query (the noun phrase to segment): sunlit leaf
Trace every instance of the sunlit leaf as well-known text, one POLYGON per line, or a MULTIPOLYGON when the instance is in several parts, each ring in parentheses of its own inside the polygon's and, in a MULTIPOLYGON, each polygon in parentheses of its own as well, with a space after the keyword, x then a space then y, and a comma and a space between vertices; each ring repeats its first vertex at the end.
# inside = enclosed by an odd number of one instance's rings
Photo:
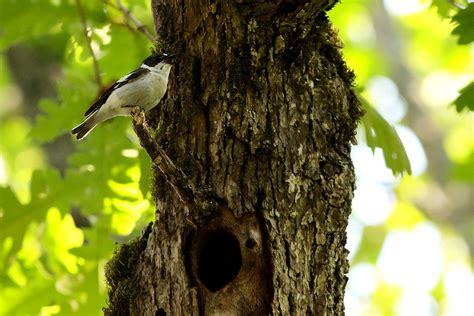
POLYGON ((148 156, 145 151, 141 150, 142 151, 139 151, 138 161, 140 166, 140 172, 141 170, 139 185, 141 191, 143 195, 144 196, 148 196, 146 195, 150 192, 151 184, 151 162, 148 156))
POLYGON ((138 201, 134 203, 116 199, 112 199, 112 204, 113 213, 112 220, 112 226, 116 234, 125 235, 130 234, 135 227, 135 224, 144 212, 148 209, 149 205, 148 201, 144 200, 138 201))
MULTIPOLYGON (((474 111, 474 80, 460 91, 460 95, 457 98, 453 103, 456 107, 457 112, 461 112, 465 109, 466 109, 470 111, 474 111)), ((474 15, 473 18, 474 20, 474 15)))
POLYGON ((46 34, 52 34, 62 32, 64 26, 70 26, 78 22, 75 9, 68 1, 61 1, 60 5, 53 5, 51 1, 42 0, 38 1, 27 0, 23 1, 5 1, 8 3, 2 3, 2 8, 0 11, 0 27, 2 35, 0 38, 0 47, 5 48, 11 45, 30 38, 42 36, 46 34), (36 20, 36 24, 31 22, 36 20))
POLYGON ((29 268, 33 268, 39 259, 41 255, 41 246, 40 242, 37 237, 38 224, 31 223, 28 228, 23 241, 21 249, 17 254, 17 258, 21 261, 24 267, 29 268))
POLYGON ((110 236, 111 232, 110 229, 109 224, 111 220, 111 216, 103 215, 100 221, 94 229, 87 229, 83 230, 85 242, 81 247, 76 247, 69 250, 69 252, 77 256, 88 260, 89 261, 96 261, 105 258, 110 258, 115 248, 115 244, 111 238, 104 238, 104 236, 110 236))
POLYGON ((366 141, 368 146, 374 151, 377 147, 382 149, 385 162, 387 167, 391 169, 394 175, 405 173, 411 174, 411 165, 403 145, 395 129, 362 97, 360 97, 365 111, 365 114, 362 119, 362 123, 364 127, 366 141))
POLYGON ((379 282, 378 286, 373 295, 373 307, 377 309, 377 315, 395 315, 393 307, 399 298, 402 294, 403 290, 400 288, 389 285, 383 282, 379 282))
POLYGON ((21 287, 25 287, 27 285, 28 281, 27 277, 26 277, 21 268, 21 265, 19 261, 16 261, 11 264, 6 272, 6 273, 15 284, 21 287))
POLYGON ((139 66, 142 61, 150 52, 149 48, 153 46, 153 43, 150 43, 148 39, 139 34, 131 34, 126 28, 122 28, 112 25, 108 33, 111 38, 110 42, 102 46, 104 54, 101 58, 100 62, 104 70, 104 82, 113 82, 139 66), (126 47, 134 47, 134 49, 123 49, 126 47), (117 52, 120 52, 120 58, 117 58, 117 52))
POLYGON ((458 43, 462 45, 467 44, 474 41, 474 3, 469 3, 465 9, 461 9, 452 19, 457 25, 454 29, 452 33, 454 35, 459 35, 458 43))
POLYGON ((44 99, 38 104, 43 113, 38 115, 36 123, 31 132, 32 136, 42 141, 49 141, 54 139, 62 134, 67 133, 83 119, 83 114, 94 99, 98 89, 92 79, 92 75, 85 65, 78 65, 66 70, 66 78, 59 81, 57 87, 60 101, 44 99))
MULTIPOLYGON (((464 165, 468 168, 470 160, 472 164, 472 158, 474 151, 473 124, 472 117, 465 116, 455 127, 451 128, 445 139, 445 150, 447 155, 452 162, 456 165, 464 165)), ((465 175, 468 175, 472 172, 474 172, 474 167, 473 169, 465 175)))
POLYGON ((390 214, 390 215, 385 224, 386 227, 391 230, 396 229, 411 229, 421 222, 425 220, 425 216, 418 210, 412 205, 407 203, 402 202, 398 202, 390 214))
MULTIPOLYGON (((456 9, 452 2, 448 0, 431 0, 431 6, 436 8, 439 15, 441 15, 443 17, 449 17, 450 13, 451 13, 456 9)), ((423 0, 426 1, 428 0, 423 0)))
POLYGON ((9 248, 9 253, 17 252, 20 249, 24 234, 30 222, 33 221, 38 213, 31 214, 27 208, 19 202, 10 187, 0 187, 0 212, 2 216, 0 219, 0 231, 2 232, 0 235, 0 244, 4 242, 6 238, 12 238, 13 244, 9 248))
POLYGON ((451 170, 451 176, 454 180, 472 183, 474 183, 474 151, 471 151, 470 155, 469 155, 465 161, 459 162, 455 162, 451 170))
POLYGON ((14 254, 19 250, 26 230, 31 223, 44 221, 48 209, 53 206, 65 209, 67 204, 66 201, 65 189, 62 185, 62 182, 57 171, 50 169, 41 171, 37 170, 33 174, 31 182, 31 201, 25 205, 20 203, 10 188, 0 188, 0 211, 3 215, 0 219, 0 242, 3 242, 6 237, 13 237, 14 244, 9 254, 14 254))
POLYGON ((371 263, 375 263, 378 257, 384 241, 385 237, 387 233, 385 229, 381 226, 368 226, 364 228, 362 237, 358 251, 353 260, 354 263, 358 262, 357 263, 366 261, 371 263))
POLYGON ((57 271, 64 267, 68 273, 74 274, 78 272, 78 262, 77 257, 69 253, 70 249, 81 246, 84 240, 82 231, 75 226, 73 221, 71 215, 67 214, 63 217, 57 208, 48 209, 45 232, 43 238, 43 243, 48 253, 48 259, 49 267, 53 267, 57 271))
POLYGON ((22 288, 14 287, 2 289, 2 302, 0 305, 0 315, 38 315, 42 307, 58 299, 58 295, 55 289, 55 280, 52 278, 47 278, 38 273, 36 274, 34 279, 28 280, 28 285, 22 288))

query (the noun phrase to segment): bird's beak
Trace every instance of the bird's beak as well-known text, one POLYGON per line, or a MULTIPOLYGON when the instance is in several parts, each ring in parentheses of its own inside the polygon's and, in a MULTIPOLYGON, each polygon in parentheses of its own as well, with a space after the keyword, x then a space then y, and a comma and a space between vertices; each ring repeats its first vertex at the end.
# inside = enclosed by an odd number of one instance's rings
POLYGON ((176 54, 170 54, 165 56, 164 55, 163 61, 168 64, 173 64, 174 62, 174 56, 175 58, 176 54))

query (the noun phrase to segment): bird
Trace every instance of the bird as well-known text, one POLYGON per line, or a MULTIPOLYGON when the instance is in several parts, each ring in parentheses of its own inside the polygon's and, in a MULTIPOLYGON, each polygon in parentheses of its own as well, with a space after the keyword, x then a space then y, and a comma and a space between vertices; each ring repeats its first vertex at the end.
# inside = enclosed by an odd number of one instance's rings
POLYGON ((85 118, 83 122, 72 129, 72 134, 76 136, 77 140, 83 140, 90 132, 90 131, 100 123, 116 116, 127 116, 131 114, 133 108, 138 107, 146 111, 152 109, 161 101, 167 90, 168 80, 172 65, 173 55, 153 53, 142 62, 140 67, 121 78, 113 84, 104 92, 100 96, 90 107, 85 113, 85 118))

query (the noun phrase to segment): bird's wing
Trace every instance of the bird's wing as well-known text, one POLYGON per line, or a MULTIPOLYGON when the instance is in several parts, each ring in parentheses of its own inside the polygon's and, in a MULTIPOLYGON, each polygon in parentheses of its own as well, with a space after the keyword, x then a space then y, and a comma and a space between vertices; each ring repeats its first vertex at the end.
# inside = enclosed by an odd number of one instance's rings
POLYGON ((120 79, 107 89, 90 107, 85 113, 86 117, 91 114, 99 110, 101 107, 107 100, 112 93, 117 89, 124 85, 136 80, 146 73, 150 72, 150 69, 146 68, 140 67, 126 76, 120 79))

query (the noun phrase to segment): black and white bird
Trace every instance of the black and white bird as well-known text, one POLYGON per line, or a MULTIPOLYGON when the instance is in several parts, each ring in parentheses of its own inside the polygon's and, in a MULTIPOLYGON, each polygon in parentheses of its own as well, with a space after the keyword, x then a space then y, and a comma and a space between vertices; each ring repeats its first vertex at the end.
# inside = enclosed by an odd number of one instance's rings
POLYGON ((97 124, 116 116, 125 116, 130 115, 133 108, 138 106, 147 112, 158 104, 166 93, 169 75, 172 65, 172 55, 160 54, 153 54, 145 59, 139 68, 121 78, 103 93, 98 99, 85 113, 86 118, 82 123, 72 129, 72 133, 79 140, 83 139, 97 124))

